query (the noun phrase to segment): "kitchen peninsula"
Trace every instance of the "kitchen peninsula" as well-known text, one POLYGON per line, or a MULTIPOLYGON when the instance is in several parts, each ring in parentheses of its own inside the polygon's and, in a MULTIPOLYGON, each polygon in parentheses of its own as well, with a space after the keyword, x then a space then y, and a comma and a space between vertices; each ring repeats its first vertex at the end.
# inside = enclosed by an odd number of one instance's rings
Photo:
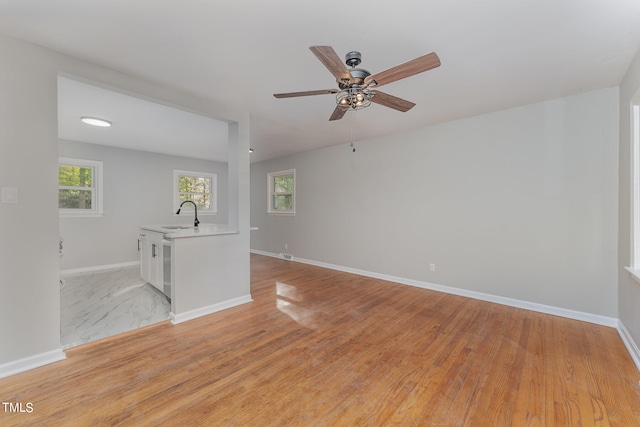
POLYGON ((175 324, 241 304, 252 301, 250 294, 239 294, 239 290, 232 285, 234 269, 242 268, 242 262, 230 248, 234 246, 240 230, 231 228, 223 224, 201 224, 197 227, 184 225, 150 225, 140 226, 139 244, 141 265, 141 276, 166 294, 171 300, 171 320, 175 324))

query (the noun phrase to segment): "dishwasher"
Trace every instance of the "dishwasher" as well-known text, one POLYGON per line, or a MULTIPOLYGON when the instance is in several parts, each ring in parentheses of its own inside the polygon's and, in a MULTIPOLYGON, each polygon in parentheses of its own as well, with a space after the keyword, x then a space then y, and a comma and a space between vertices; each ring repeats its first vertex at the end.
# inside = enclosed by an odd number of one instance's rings
POLYGON ((163 291, 169 300, 171 300, 172 281, 171 276, 171 241, 167 239, 163 239, 163 291))

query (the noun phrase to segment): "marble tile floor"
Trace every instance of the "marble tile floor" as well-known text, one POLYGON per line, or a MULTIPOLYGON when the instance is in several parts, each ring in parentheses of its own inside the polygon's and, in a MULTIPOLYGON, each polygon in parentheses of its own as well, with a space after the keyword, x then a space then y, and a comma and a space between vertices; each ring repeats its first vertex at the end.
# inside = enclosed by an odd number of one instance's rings
POLYGON ((140 278, 139 265, 90 273, 67 275, 62 277, 64 284, 61 289, 61 342, 63 349, 94 341, 169 319, 170 303, 164 294, 140 278))

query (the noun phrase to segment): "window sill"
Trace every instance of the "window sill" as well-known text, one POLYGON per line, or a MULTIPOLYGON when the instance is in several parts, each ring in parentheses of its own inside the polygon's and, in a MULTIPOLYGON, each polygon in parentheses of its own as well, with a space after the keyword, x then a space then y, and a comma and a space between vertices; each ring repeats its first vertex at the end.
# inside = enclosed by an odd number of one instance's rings
POLYGON ((630 267, 624 267, 635 280, 640 283, 640 269, 634 269, 630 267))
POLYGON ((102 217, 105 215, 102 213, 80 213, 60 212, 58 217, 73 218, 78 218, 97 217, 102 217))
MULTIPOLYGON (((203 211, 205 212, 198 211, 198 216, 218 215, 218 211, 212 212, 214 211, 203 211)), ((181 211, 180 215, 175 213, 175 212, 176 211, 172 212, 173 216, 175 216, 194 215, 194 211, 181 211)))
POLYGON ((267 212, 267 215, 284 216, 295 216, 295 212, 267 212))

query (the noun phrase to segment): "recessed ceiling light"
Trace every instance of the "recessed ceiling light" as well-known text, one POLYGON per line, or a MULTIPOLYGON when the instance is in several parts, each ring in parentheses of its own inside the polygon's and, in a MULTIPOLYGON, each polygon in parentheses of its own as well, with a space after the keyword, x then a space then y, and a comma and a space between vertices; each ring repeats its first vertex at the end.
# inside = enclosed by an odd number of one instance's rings
POLYGON ((86 124, 102 127, 109 127, 113 124, 112 123, 106 120, 98 118, 92 117, 81 117, 81 121, 86 124))

